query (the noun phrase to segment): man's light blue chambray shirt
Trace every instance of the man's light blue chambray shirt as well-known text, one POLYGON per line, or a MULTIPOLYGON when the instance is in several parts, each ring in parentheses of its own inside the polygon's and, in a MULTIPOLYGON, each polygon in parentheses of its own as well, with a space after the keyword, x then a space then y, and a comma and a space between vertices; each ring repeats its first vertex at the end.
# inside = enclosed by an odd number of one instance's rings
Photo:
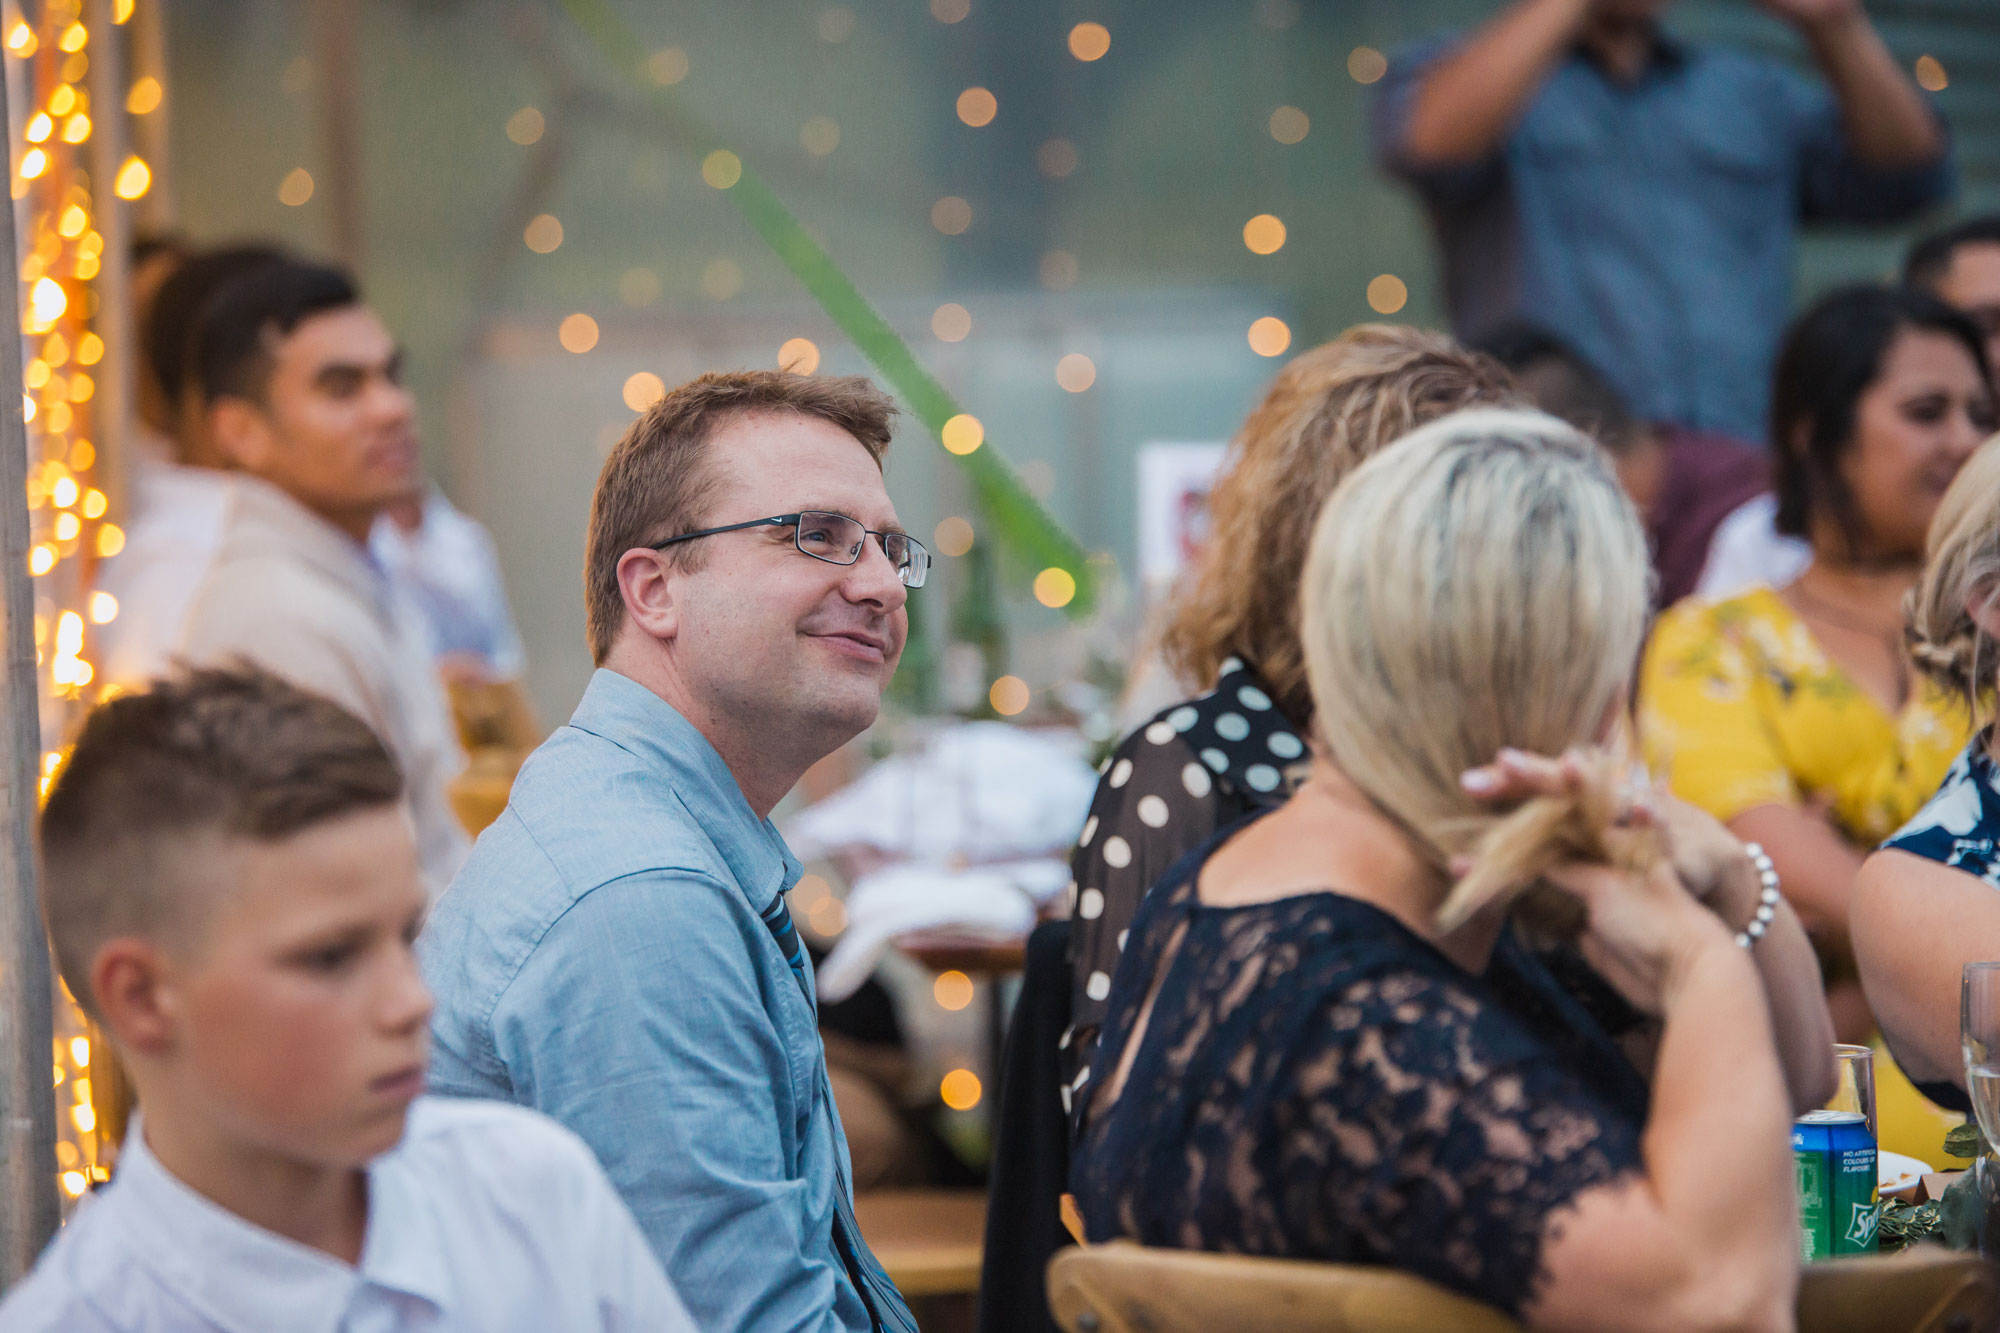
POLYGON ((1884 224, 1905 220, 1947 197, 1954 182, 1948 152, 1933 166, 1899 171, 1872 170, 1853 156, 1830 92, 1771 60, 1733 50, 1688 44, 1661 35, 1648 68, 1629 85, 1614 78, 1580 50, 1558 65, 1499 148, 1477 163, 1441 166, 1413 159, 1405 146, 1409 120, 1423 78, 1455 45, 1450 38, 1395 53, 1374 102, 1374 152, 1385 169, 1413 184, 1428 211, 1441 245, 1447 305, 1458 334, 1474 339, 1510 318, 1526 319, 1559 335, 1606 373, 1639 417, 1764 440, 1769 382, 1779 338, 1790 316, 1797 228, 1801 222, 1884 224))
POLYGON ((871 1321, 833 1242, 835 1192, 849 1178, 844 1138, 833 1107, 813 1005, 759 914, 800 872, 773 825, 754 816, 732 775, 704 737, 668 704, 629 678, 599 669, 572 717, 521 768, 508 808, 481 837, 417 944, 425 976, 436 996, 430 1081, 436 1093, 506 1099, 546 1112, 575 1132, 596 1152, 700 1327, 713 1330, 869 1330, 871 1321))

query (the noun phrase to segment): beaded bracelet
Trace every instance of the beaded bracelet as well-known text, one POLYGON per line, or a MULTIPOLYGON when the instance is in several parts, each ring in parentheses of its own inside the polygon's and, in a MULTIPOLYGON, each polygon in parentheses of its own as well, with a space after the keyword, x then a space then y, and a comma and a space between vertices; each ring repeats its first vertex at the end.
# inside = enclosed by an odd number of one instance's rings
POLYGON ((1779 878, 1772 860, 1761 846, 1753 841, 1743 844, 1743 849, 1757 873, 1760 884, 1760 892, 1753 917, 1735 937, 1736 945, 1750 950, 1765 934, 1774 918, 1779 898, 1779 878))

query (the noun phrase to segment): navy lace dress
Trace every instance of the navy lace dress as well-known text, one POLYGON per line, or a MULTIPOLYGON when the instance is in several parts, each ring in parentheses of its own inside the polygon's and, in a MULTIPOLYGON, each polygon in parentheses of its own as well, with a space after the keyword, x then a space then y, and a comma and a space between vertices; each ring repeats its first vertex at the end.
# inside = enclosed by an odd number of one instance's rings
POLYGON ((1123 1237, 1156 1246, 1396 1266, 1517 1315, 1534 1294, 1548 1220, 1583 1191, 1637 1169, 1644 1116, 1631 1069, 1610 1040, 1572 1012, 1539 1012, 1510 1006, 1487 980, 1467 973, 1377 907, 1332 891, 1237 907, 1206 907, 1195 896, 1196 875, 1225 832, 1183 860, 1140 907, 1112 988, 1097 1061, 1107 1081, 1118 1066, 1156 975, 1166 969, 1138 1053, 1114 1102, 1097 1104, 1075 1151, 1071 1181, 1092 1242, 1123 1237))

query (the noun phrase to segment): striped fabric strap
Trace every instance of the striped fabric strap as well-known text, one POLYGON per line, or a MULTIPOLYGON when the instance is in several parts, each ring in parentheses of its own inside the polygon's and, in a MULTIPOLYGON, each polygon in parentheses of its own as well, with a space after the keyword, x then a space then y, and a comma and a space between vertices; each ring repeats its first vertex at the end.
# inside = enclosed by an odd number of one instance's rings
MULTIPOLYGON (((874 1329, 881 1333, 918 1333, 917 1327, 902 1298, 865 1245, 852 1210, 852 1192, 836 1157, 834 1242, 852 1285, 868 1310, 874 1329)), ((809 1003, 812 997, 807 977, 807 957, 802 941, 793 922, 782 890, 760 915, 788 963, 809 1003)))

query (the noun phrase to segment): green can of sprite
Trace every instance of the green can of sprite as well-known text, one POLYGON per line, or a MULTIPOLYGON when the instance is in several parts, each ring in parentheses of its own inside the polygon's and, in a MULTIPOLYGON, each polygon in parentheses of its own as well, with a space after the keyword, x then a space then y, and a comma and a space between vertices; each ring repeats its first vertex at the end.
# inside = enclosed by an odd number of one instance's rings
POLYGON ((1877 1147, 1860 1112, 1819 1110, 1797 1118, 1792 1136, 1800 1209, 1802 1258, 1808 1261, 1836 1255, 1873 1252, 1878 1248, 1877 1233, 1879 1218, 1877 1147))

